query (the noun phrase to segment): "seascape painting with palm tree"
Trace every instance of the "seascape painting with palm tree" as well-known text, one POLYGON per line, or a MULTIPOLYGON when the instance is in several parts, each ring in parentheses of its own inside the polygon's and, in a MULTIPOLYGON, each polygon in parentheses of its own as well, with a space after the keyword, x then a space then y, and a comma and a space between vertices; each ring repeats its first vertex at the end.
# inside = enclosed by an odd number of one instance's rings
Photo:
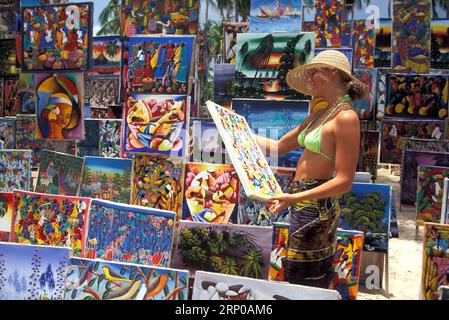
POLYGON ((93 65, 91 69, 91 73, 97 74, 108 75, 120 75, 120 69, 122 53, 122 49, 121 42, 119 37, 110 36, 106 37, 95 37, 93 43, 92 56, 93 54, 93 65))
POLYGON ((287 99, 300 99, 304 97, 293 90, 288 86, 285 79, 288 72, 296 67, 310 62, 314 55, 314 34, 310 32, 304 33, 249 33, 237 35, 236 92, 236 97, 261 99, 265 98, 282 100, 287 99))

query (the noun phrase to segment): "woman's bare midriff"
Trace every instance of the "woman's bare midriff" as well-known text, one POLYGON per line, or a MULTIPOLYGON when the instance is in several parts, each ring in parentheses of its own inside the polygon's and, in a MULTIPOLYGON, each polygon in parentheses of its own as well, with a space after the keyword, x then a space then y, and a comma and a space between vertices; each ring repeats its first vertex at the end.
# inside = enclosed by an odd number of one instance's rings
POLYGON ((331 179, 335 170, 335 164, 321 155, 305 149, 302 156, 298 162, 296 170, 296 174, 294 180, 295 181, 306 179, 323 180, 327 180, 331 179))

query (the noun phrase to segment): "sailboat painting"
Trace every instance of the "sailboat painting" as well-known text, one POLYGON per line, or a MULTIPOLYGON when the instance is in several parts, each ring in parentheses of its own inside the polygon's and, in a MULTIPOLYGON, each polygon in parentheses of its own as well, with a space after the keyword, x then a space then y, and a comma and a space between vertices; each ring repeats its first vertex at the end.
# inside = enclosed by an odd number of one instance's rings
POLYGON ((249 21, 250 32, 299 32, 301 28, 301 24, 302 0, 277 0, 273 1, 259 0, 252 0, 249 21))

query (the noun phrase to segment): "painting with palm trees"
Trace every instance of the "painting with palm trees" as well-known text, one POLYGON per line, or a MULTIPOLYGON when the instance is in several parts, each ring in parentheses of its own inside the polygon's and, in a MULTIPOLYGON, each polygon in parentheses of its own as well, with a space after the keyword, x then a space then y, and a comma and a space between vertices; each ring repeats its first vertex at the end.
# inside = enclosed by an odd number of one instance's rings
POLYGON ((304 98, 303 95, 299 94, 288 86, 285 80, 288 72, 296 67, 310 62, 314 56, 314 33, 310 32, 304 33, 249 33, 237 35, 237 45, 236 49, 237 55, 236 70, 236 97, 242 98, 275 99, 279 100, 288 99, 299 99, 304 98))
POLYGON ((195 274, 195 279, 192 298, 194 300, 228 300, 232 301, 269 300, 341 300, 337 291, 293 284, 254 279, 234 275, 197 271, 195 274))
POLYGON ((12 225, 13 211, 13 194, 11 191, 10 193, 4 192, 0 192, 0 241, 4 242, 8 242, 10 238, 10 234, 12 225))
POLYGON ((171 0, 163 1, 141 0, 124 0, 123 30, 123 34, 129 38, 135 35, 162 34, 186 34, 195 35, 198 30, 199 6, 200 0, 171 0))
POLYGON ((187 269, 192 272, 200 270, 260 279, 268 279, 268 269, 270 261, 270 256, 272 244, 272 227, 248 226, 229 224, 205 223, 184 221, 180 221, 177 233, 177 241, 175 248, 173 267, 179 269, 187 269))
POLYGON ((120 68, 122 56, 122 48, 121 41, 119 37, 107 36, 109 37, 95 37, 93 41, 92 54, 92 67, 89 71, 89 74, 104 75, 120 75, 120 68))
POLYGON ((395 0, 393 4, 392 49, 392 68, 394 72, 419 73, 428 73, 430 66, 431 26, 431 5, 430 1, 411 0, 395 0))
POLYGON ((444 167, 449 167, 449 153, 440 152, 420 151, 408 150, 404 149, 401 170, 401 187, 400 200, 401 204, 415 205, 417 192, 418 168, 419 165, 437 166, 444 167))
POLYGON ((432 20, 431 27, 431 68, 442 69, 449 69, 449 19, 440 19, 438 20, 432 20))
POLYGON ((302 0, 273 0, 269 1, 265 0, 251 0, 251 8, 249 20, 249 32, 297 32, 301 31, 302 0))
POLYGON ((315 17, 314 28, 316 37, 315 40, 315 45, 318 47, 341 47, 341 30, 343 11, 343 0, 315 0, 315 17))
POLYGON ((188 289, 189 275, 188 271, 171 269, 134 264, 106 261, 101 261, 89 259, 71 258, 67 269, 67 279, 65 291, 65 300, 187 300, 188 296, 188 289))

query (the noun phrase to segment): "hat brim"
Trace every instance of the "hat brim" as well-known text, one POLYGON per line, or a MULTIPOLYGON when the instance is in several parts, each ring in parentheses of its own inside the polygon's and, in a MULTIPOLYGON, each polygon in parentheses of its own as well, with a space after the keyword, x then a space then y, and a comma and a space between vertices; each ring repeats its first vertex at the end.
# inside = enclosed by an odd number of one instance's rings
POLYGON ((311 63, 299 66, 289 72, 286 77, 286 81, 289 86, 295 90, 306 95, 312 95, 309 88, 308 83, 308 71, 318 68, 333 68, 338 70, 347 77, 349 81, 355 81, 365 89, 365 95, 369 90, 368 86, 356 78, 350 73, 343 69, 326 63, 317 62, 315 63, 311 63))

